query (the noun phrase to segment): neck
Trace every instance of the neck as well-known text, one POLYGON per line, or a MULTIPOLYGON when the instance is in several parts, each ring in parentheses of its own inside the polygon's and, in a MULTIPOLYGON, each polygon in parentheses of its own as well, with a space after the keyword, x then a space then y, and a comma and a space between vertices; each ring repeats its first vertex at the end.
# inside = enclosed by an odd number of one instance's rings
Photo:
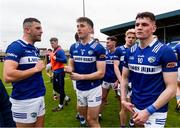
POLYGON ((89 36, 85 37, 87 38, 81 39, 82 44, 86 44, 92 40, 93 39, 89 36))
POLYGON ((108 50, 111 52, 111 53, 115 51, 115 47, 114 47, 108 50))
POLYGON ((151 35, 149 38, 140 40, 140 47, 143 48, 147 47, 153 40, 153 37, 151 35))
POLYGON ((28 41, 28 44, 34 45, 34 43, 29 37, 24 35, 23 37, 23 41, 24 39, 27 43, 28 41))
POLYGON ((126 48, 130 48, 130 46, 126 44, 123 46, 126 48))

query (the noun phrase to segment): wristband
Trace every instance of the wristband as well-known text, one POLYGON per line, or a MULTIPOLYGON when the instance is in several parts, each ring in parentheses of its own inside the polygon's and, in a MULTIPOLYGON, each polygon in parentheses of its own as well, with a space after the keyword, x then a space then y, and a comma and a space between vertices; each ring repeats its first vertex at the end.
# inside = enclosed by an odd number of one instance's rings
POLYGON ((157 111, 157 109, 152 105, 150 105, 150 106, 146 108, 148 112, 152 115, 153 113, 157 111))

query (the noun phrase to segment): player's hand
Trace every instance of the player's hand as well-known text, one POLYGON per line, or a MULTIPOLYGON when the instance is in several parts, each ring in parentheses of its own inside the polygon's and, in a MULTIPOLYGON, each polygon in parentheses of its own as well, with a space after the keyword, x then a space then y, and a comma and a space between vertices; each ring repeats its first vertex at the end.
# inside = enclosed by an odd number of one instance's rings
POLYGON ((64 72, 71 74, 72 74, 72 68, 69 66, 64 66, 64 72))
POLYGON ((142 110, 138 112, 134 113, 133 118, 134 123, 140 126, 144 125, 144 124, 148 119, 150 115, 145 108, 144 110, 142 110))
POLYGON ((125 106, 123 107, 125 108, 133 114, 135 113, 134 108, 134 104, 131 103, 126 101, 121 101, 121 105, 125 106))
POLYGON ((77 73, 72 72, 70 77, 71 77, 72 80, 83 80, 83 76, 77 73))
POLYGON ((119 89, 118 88, 119 81, 117 80, 114 84, 113 89, 115 90, 119 89))
POLYGON ((34 68, 35 70, 35 72, 39 72, 43 70, 45 68, 45 64, 44 64, 43 60, 39 60, 36 64, 34 68))

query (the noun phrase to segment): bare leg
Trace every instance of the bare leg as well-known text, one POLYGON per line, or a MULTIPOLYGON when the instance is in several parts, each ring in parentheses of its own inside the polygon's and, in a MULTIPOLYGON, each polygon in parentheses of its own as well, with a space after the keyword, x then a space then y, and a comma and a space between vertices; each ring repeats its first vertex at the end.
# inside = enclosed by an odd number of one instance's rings
POLYGON ((98 121, 98 116, 100 109, 100 104, 99 106, 93 107, 88 107, 87 115, 87 119, 89 127, 93 127, 100 128, 100 125, 98 121))

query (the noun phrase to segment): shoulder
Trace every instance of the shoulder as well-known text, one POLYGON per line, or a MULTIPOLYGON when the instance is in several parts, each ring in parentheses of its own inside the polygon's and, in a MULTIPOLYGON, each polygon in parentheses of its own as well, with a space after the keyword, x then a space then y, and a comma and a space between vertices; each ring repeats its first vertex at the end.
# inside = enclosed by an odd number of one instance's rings
POLYGON ((14 54, 12 53, 16 54, 20 54, 24 51, 24 47, 26 47, 26 44, 22 44, 24 43, 19 40, 18 40, 13 42, 7 47, 6 52, 8 54, 14 54))
POLYGON ((17 40, 13 42, 7 47, 10 48, 16 48, 14 49, 19 48, 25 47, 25 44, 22 44, 24 43, 19 40, 17 40))
POLYGON ((70 51, 72 49, 75 49, 79 47, 80 45, 80 43, 78 42, 73 43, 70 47, 70 51))
POLYGON ((105 53, 106 50, 104 49, 106 48, 102 47, 104 46, 99 43, 101 42, 95 41, 90 44, 90 48, 94 50, 95 51, 100 52, 100 51, 105 53))

